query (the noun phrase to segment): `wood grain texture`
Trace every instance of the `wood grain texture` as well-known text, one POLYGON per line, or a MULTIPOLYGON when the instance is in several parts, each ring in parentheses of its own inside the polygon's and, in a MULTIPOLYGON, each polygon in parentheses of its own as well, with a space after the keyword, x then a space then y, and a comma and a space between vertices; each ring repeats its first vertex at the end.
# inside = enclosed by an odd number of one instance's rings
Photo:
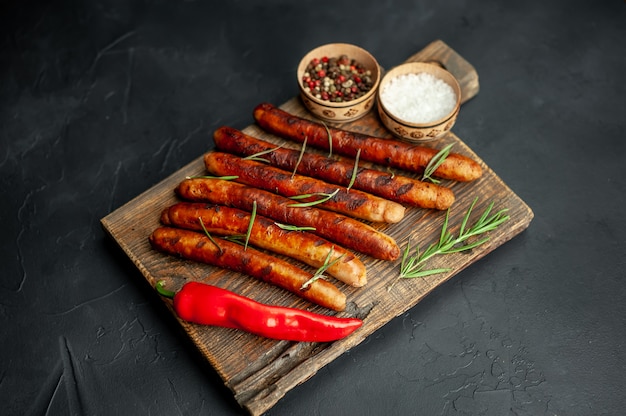
MULTIPOLYGON (((347 350, 356 346, 392 319, 402 314, 414 306, 434 289, 473 263, 481 259, 528 227, 533 217, 533 211, 466 145, 452 132, 443 138, 427 145, 440 148, 449 143, 454 143, 453 151, 471 157, 480 163, 484 173, 479 180, 468 183, 443 182, 455 192, 456 200, 450 210, 450 230, 455 233, 464 214, 474 199, 478 198, 473 218, 480 214, 491 202, 495 202, 494 210, 507 209, 511 219, 489 234, 491 240, 469 252, 436 257, 429 263, 429 268, 443 267, 450 268, 450 272, 419 279, 398 281, 390 291, 389 286, 398 276, 400 261, 388 262, 361 255, 361 259, 368 269, 369 282, 364 288, 355 288, 336 282, 338 287, 347 295, 348 308, 338 316, 359 316, 364 318, 364 325, 348 338, 328 344, 286 342, 264 339, 232 329, 199 326, 178 321, 202 354, 215 369, 233 394, 238 403, 252 415, 262 415, 293 388, 307 380, 347 350)), ((207 174, 201 156, 102 219, 103 227, 139 269, 150 285, 154 286, 158 280, 165 280, 169 289, 178 290, 186 281, 197 280, 226 288, 261 302, 302 308, 325 314, 332 312, 311 304, 287 292, 246 276, 158 253, 149 246, 148 237, 159 224, 160 213, 166 207, 179 201, 174 192, 175 187, 187 176, 207 174)), ((409 240, 413 246, 424 247, 438 239, 445 212, 408 207, 405 218, 398 224, 371 224, 392 236, 403 250, 409 240)), ((437 60, 457 76, 464 92, 464 103, 478 93, 478 79, 471 65, 441 41, 436 41, 408 60, 437 60)), ((382 137, 392 137, 381 125, 374 112, 365 117, 340 127, 382 137)), ((298 115, 311 118, 297 97, 280 106, 285 110, 298 115)), ((242 130, 247 134, 278 143, 283 141, 264 132, 255 124, 242 130)), ((165 304, 171 308, 169 300, 164 299, 165 304)))

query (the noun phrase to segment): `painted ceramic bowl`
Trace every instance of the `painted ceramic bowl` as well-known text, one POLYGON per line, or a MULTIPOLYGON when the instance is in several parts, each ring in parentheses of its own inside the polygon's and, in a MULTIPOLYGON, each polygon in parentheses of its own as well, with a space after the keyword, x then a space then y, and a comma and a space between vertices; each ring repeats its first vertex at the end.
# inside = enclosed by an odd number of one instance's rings
POLYGON ((364 116, 374 107, 377 89, 380 83, 381 73, 380 67, 374 56, 362 48, 351 44, 343 43, 332 43, 315 48, 306 54, 302 59, 297 70, 297 77, 301 98, 304 105, 311 113, 324 121, 342 123, 356 120, 364 116))
POLYGON ((425 142, 439 138, 451 130, 457 118, 460 109, 461 89, 458 82, 452 74, 443 68, 434 64, 418 62, 412 62, 399 65, 387 72, 381 81, 377 95, 377 106, 379 117, 386 128, 399 138, 414 142, 425 142))

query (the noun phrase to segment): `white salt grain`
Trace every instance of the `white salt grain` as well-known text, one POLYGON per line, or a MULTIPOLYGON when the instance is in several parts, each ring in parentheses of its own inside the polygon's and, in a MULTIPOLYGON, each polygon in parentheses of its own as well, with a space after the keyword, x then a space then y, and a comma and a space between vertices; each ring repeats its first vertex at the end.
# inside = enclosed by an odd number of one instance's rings
POLYGON ((452 87, 440 79, 428 73, 421 73, 400 75, 391 79, 381 91, 381 99, 387 110, 397 117, 409 122, 418 123, 427 123, 439 120, 451 113, 456 104, 456 95, 452 87))

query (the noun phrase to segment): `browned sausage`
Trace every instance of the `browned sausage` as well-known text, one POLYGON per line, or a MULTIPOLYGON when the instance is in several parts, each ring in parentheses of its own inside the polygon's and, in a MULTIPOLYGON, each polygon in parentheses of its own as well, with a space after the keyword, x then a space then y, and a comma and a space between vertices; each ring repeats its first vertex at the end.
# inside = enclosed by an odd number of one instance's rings
MULTIPOLYGON (((405 208, 400 204, 356 190, 349 190, 343 186, 329 184, 321 180, 289 172, 257 161, 244 159, 227 153, 217 152, 210 152, 205 155, 204 160, 207 170, 217 176, 225 176, 234 175, 238 176, 237 181, 289 197, 312 194, 319 194, 299 201, 307 202, 321 199, 320 194, 332 194, 338 191, 334 196, 319 206, 347 215, 367 221, 393 223, 399 222, 404 216, 405 208)), ((292 200, 292 204, 297 202, 292 200)))
POLYGON ((328 281, 321 279, 316 280, 304 290, 300 288, 313 276, 300 268, 276 257, 272 256, 249 247, 245 248, 239 244, 218 238, 214 238, 217 245, 205 235, 199 232, 169 227, 160 227, 153 232, 149 238, 150 243, 156 250, 183 258, 216 266, 245 274, 287 290, 313 303, 338 311, 344 310, 346 305, 346 296, 328 281))
POLYGON ((314 207, 291 207, 292 200, 257 188, 225 180, 205 178, 193 178, 182 181, 176 189, 177 194, 182 198, 190 201, 207 202, 234 207, 251 212, 255 200, 257 204, 257 214, 271 218, 280 223, 293 225, 301 227, 315 227, 313 233, 336 243, 345 248, 360 252, 382 260, 397 260, 400 255, 400 249, 394 240, 389 236, 364 223, 346 216, 314 207))
MULTIPOLYGON (((291 231, 281 228, 273 220, 256 214, 249 235, 249 243, 257 247, 293 258, 316 268, 322 267, 326 261, 333 262, 331 266, 327 268, 326 273, 351 286, 360 287, 366 284, 366 269, 362 262, 351 252, 316 235, 305 231, 291 231)), ((173 205, 164 210, 161 217, 161 222, 166 225, 185 228, 199 231, 203 231, 203 226, 211 235, 246 236, 252 215, 248 212, 239 209, 213 204, 182 202, 173 205)))
MULTIPOLYGON (((285 170, 292 171, 297 168, 297 172, 304 175, 321 179, 328 182, 346 186, 350 184, 356 161, 345 159, 332 159, 322 155, 306 152, 302 153, 296 150, 276 146, 275 144, 255 138, 231 127, 221 127, 214 132, 214 141, 217 148, 225 152, 233 153, 242 156, 248 156, 273 150, 260 156, 273 165, 285 170)), ((425 208, 444 210, 450 207, 455 200, 455 196, 449 188, 399 175, 359 166, 352 187, 399 203, 425 208)))
MULTIPOLYGON (((263 103, 254 108, 253 115, 258 125, 267 131, 284 138, 302 143, 306 139, 308 144, 314 147, 326 150, 330 150, 329 131, 332 138, 332 151, 342 155, 354 158, 360 148, 360 158, 377 164, 421 173, 438 150, 392 139, 374 137, 331 127, 327 127, 320 123, 305 119, 288 113, 268 103, 263 103)), ((469 157, 456 153, 450 153, 441 165, 435 170, 434 175, 446 179, 466 182, 478 179, 482 174, 482 169, 480 165, 469 157)))

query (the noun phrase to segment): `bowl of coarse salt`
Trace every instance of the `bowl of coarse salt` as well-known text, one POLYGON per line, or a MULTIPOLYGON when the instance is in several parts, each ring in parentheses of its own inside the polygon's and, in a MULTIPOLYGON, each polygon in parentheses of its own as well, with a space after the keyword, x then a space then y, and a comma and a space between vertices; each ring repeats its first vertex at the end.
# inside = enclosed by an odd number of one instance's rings
POLYGON ((416 142, 423 142, 433 140, 442 136, 450 130, 456 121, 460 107, 461 91, 459 83, 451 73, 438 65, 419 62, 413 62, 400 65, 388 71, 381 81, 378 92, 378 112, 382 122, 394 135, 400 138, 416 142))

